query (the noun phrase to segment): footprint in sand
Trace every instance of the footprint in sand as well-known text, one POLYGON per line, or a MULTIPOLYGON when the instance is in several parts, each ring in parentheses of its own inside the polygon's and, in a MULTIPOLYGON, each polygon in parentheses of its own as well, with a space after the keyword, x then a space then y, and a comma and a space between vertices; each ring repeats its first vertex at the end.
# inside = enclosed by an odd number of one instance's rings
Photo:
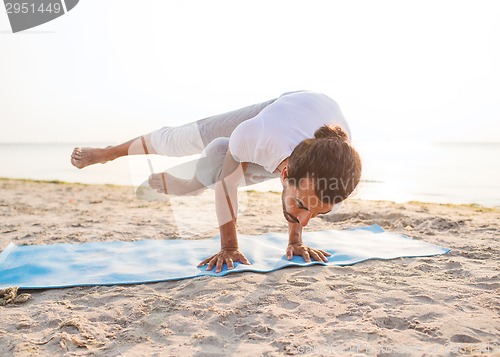
POLYGON ((411 326, 410 322, 406 319, 393 316, 389 316, 385 317, 380 317, 374 318, 375 322, 375 323, 378 327, 390 329, 402 330, 406 330, 410 328, 411 326))
POLYGON ((450 340, 451 342, 462 343, 477 343, 481 342, 480 340, 475 338, 468 335, 462 334, 456 334, 452 336, 451 335, 450 340))

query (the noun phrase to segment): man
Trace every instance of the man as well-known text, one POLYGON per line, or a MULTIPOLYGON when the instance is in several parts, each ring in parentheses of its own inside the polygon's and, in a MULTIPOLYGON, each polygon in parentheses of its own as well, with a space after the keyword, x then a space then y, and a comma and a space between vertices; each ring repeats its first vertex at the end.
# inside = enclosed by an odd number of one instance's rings
POLYGON ((200 266, 207 264, 207 271, 216 267, 216 272, 220 272, 224 264, 232 270, 235 262, 251 264, 239 249, 236 230, 237 214, 237 186, 251 184, 279 176, 283 185, 282 204, 284 217, 288 221, 289 243, 286 252, 288 260, 294 255, 301 256, 306 260, 326 261, 329 254, 322 250, 312 249, 302 243, 302 230, 311 218, 330 212, 334 206, 348 197, 358 184, 361 176, 361 161, 358 153, 350 144, 350 130, 336 102, 324 94, 307 91, 287 92, 275 99, 178 127, 166 127, 122 144, 101 149, 95 148, 74 148, 71 160, 73 165, 80 168, 97 163, 103 163, 125 155, 145 154, 159 154, 171 156, 182 156, 202 153, 193 178, 189 180, 179 179, 167 173, 151 174, 148 184, 159 192, 174 195, 194 194, 208 187, 213 187, 215 191, 215 203, 221 239, 221 251, 201 262, 200 266))

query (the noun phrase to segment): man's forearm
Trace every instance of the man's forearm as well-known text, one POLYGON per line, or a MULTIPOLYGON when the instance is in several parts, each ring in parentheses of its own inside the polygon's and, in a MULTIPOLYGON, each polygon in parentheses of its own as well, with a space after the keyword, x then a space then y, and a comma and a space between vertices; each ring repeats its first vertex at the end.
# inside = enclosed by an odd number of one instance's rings
POLYGON ((221 241, 221 249, 238 248, 237 232, 236 227, 236 223, 235 221, 231 221, 219 227, 220 231, 221 241))
POLYGON ((289 221, 288 225, 289 237, 289 244, 298 243, 302 243, 302 226, 298 223, 290 223, 289 221))
POLYGON ((238 246, 236 226, 238 206, 237 203, 237 188, 232 185, 228 185, 222 180, 216 184, 215 190, 216 212, 218 220, 221 239, 221 248, 237 248, 238 246))

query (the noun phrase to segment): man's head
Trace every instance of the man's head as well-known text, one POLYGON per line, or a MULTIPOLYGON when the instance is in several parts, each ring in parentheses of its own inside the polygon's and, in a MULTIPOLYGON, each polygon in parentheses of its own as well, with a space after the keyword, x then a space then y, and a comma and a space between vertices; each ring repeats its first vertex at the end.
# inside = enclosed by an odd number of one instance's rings
POLYGON ((282 198, 283 210, 286 220, 306 226, 310 218, 327 213, 337 204, 346 199, 352 192, 360 181, 361 173, 361 162, 358 152, 349 144, 347 134, 339 127, 330 127, 325 125, 315 132, 315 138, 305 140, 298 145, 289 157, 287 166, 282 170, 281 177, 284 186, 282 198))

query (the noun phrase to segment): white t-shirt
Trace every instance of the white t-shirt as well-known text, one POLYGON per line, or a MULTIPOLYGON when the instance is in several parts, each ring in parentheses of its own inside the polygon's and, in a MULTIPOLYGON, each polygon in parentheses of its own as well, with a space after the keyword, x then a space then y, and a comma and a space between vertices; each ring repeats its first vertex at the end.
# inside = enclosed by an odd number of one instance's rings
POLYGON ((265 168, 268 172, 273 173, 281 162, 288 157, 299 143, 306 139, 314 137, 314 133, 317 129, 326 124, 340 126, 347 132, 350 141, 351 135, 350 130, 336 102, 324 94, 307 91, 285 93, 272 103, 266 107, 254 117, 239 124, 230 136, 229 149, 234 158, 240 162, 249 162, 257 164, 265 168))

